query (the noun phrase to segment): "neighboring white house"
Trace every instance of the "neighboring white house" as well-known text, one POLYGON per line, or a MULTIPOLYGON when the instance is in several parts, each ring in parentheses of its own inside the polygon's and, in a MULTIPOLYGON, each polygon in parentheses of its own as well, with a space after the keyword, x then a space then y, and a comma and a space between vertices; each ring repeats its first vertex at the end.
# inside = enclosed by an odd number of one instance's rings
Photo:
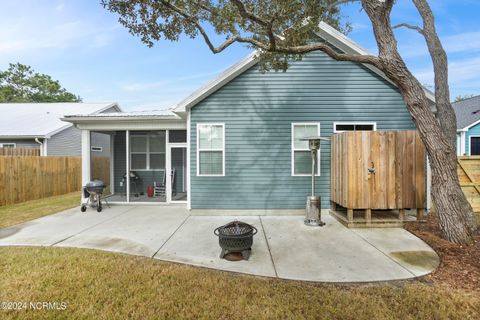
MULTIPOLYGON (((69 123, 66 123, 60 120, 66 114, 96 114, 122 111, 116 103, 0 103, 0 147, 21 148, 39 148, 42 156, 81 156, 81 131, 69 123)), ((102 136, 98 136, 97 141, 92 137, 92 148, 101 153, 105 152, 109 154, 109 150, 103 150, 109 148, 109 143, 104 143, 102 136)))

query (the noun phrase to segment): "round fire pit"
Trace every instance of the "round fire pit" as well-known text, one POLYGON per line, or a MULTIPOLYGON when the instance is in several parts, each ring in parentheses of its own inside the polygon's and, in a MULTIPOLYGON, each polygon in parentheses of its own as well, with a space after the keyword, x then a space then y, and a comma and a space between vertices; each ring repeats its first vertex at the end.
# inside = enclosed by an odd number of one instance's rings
POLYGON ((250 255, 251 249, 253 242, 253 236, 257 233, 257 229, 253 226, 243 222, 239 221, 234 221, 219 227, 214 230, 214 234, 219 237, 219 244, 222 250, 219 258, 224 258, 226 254, 231 253, 241 253, 243 259, 248 260, 250 255))

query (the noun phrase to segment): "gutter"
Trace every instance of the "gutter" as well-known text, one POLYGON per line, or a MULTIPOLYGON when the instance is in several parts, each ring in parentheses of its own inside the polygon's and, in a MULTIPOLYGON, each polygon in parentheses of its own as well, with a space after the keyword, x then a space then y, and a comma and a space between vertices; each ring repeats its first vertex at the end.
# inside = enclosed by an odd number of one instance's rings
POLYGON ((39 138, 35 138, 34 140, 40 145, 40 156, 44 156, 44 146, 43 142, 40 141, 39 138))

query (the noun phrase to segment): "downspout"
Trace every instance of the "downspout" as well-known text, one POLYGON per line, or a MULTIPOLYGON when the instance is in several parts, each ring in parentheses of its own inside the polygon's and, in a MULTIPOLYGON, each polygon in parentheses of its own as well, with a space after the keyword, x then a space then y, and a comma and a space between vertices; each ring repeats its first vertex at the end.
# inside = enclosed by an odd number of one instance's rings
POLYGON ((44 147, 43 142, 40 141, 39 138, 35 138, 34 140, 40 145, 40 156, 43 156, 44 154, 44 147))

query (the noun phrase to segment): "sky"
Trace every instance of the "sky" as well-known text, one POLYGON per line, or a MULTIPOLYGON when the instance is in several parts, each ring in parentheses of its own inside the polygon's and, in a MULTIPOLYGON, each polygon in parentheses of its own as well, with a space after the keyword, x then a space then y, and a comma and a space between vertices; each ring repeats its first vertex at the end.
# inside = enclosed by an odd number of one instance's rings
MULTIPOLYGON (((35 71, 50 75, 70 91, 81 96, 84 102, 118 102, 124 110, 156 110, 170 108, 221 72, 247 55, 251 51, 240 44, 232 46, 218 55, 212 54, 202 40, 183 37, 177 42, 162 40, 156 43, 153 48, 149 48, 117 22, 118 17, 102 7, 99 0, 0 0, 0 70, 5 70, 9 64, 18 62, 32 66, 35 71)), ((429 0, 436 18, 437 30, 449 57, 449 71, 451 95, 452 99, 459 95, 480 94, 480 26, 478 22, 479 0, 429 0)), ((423 38, 413 30, 396 29, 400 51, 410 69, 427 88, 433 89, 433 73, 430 58, 423 38)), ((353 30, 348 36, 373 53, 377 51, 369 20, 358 4, 343 5, 343 17, 352 24, 353 30)), ((392 13, 392 24, 405 23, 420 25, 420 18, 410 0, 398 0, 392 13)), ((222 38, 214 37, 219 43, 222 38)))

